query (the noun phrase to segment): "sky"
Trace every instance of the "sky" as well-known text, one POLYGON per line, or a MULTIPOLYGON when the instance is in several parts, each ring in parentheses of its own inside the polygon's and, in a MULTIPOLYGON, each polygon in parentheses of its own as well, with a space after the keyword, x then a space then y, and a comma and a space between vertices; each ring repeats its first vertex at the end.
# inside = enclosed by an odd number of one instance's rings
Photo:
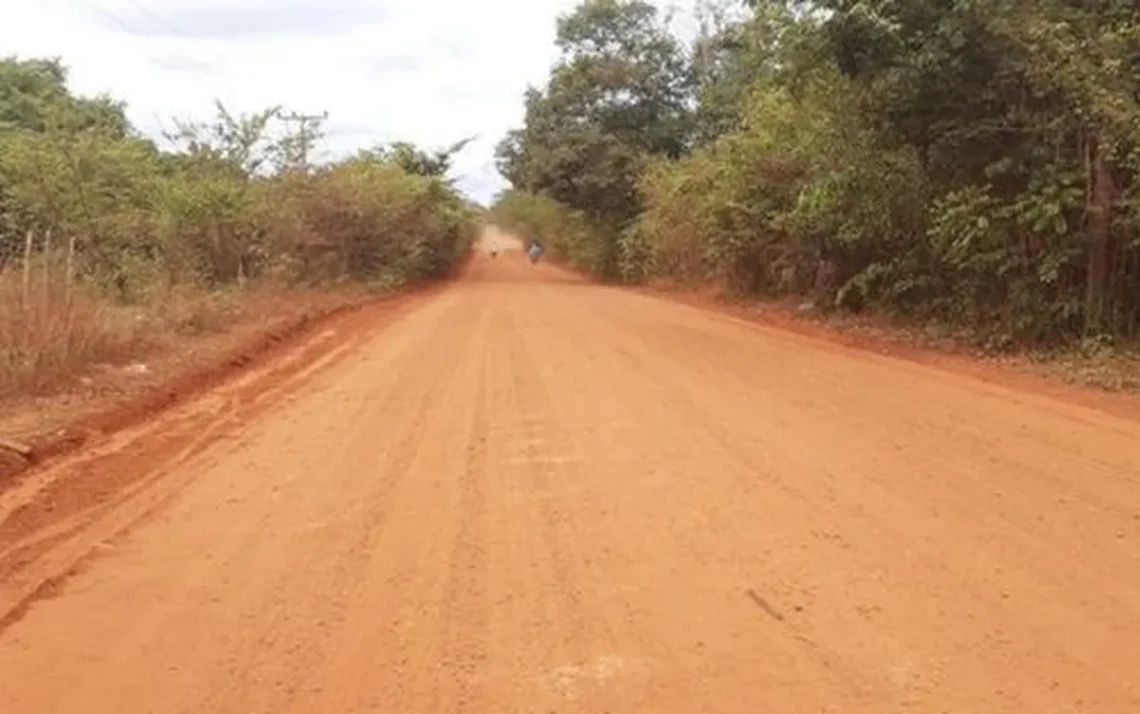
POLYGON ((558 54, 554 45, 555 18, 573 8, 579 0, 35 0, 0 0, 0 56, 60 57, 69 68, 69 86, 80 95, 104 93, 127 102, 128 117, 139 130, 158 138, 173 118, 208 119, 216 98, 237 114, 279 105, 299 113, 329 112, 322 158, 330 159, 399 139, 438 149, 470 136, 477 138, 456 157, 453 174, 463 192, 485 203, 505 185, 494 166, 494 146, 509 129, 521 123, 525 87, 542 84, 558 54))

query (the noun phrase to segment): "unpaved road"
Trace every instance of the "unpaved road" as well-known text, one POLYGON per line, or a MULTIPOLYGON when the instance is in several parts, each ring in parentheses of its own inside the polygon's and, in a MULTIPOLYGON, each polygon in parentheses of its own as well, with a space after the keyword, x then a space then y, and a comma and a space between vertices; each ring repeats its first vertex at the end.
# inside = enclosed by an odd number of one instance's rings
POLYGON ((0 497, 0 616, 0 713, 17 714, 460 712, 503 713, 1096 712, 1140 712, 1140 424, 1048 399, 759 327, 647 297, 587 285, 512 255, 477 259, 465 279, 441 292, 336 327, 295 352, 291 367, 256 373, 43 472, 0 497))

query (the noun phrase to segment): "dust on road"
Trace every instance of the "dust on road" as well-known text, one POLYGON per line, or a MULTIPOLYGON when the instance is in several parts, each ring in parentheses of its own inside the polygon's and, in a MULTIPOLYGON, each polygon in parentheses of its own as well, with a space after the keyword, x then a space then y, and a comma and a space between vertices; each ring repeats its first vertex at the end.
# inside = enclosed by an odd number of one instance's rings
POLYGON ((379 319, 342 325, 284 377, 250 376, 56 467, 0 498, 0 535, 0 710, 7 714, 175 712, 677 712, 1140 712, 1140 424, 897 360, 868 355, 627 292, 596 287, 512 253, 474 260, 463 281, 379 319), (52 511, 34 507, 41 495, 97 468, 117 485, 114 494, 52 511))

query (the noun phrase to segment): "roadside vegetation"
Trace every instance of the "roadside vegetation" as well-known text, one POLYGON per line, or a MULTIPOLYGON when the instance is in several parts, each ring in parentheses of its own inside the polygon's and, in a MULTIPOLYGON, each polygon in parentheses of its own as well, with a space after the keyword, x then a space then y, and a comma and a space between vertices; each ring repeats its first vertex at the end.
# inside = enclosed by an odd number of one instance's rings
POLYGON ((494 210, 500 224, 542 235, 553 254, 602 278, 635 282, 659 279, 726 288, 738 294, 808 301, 834 311, 863 312, 964 329, 987 349, 1070 346, 1096 355, 1138 342, 1140 323, 1140 10, 1124 0, 940 2, 929 0, 768 0, 708 2, 701 6, 699 38, 686 44, 653 5, 639 0, 588 0, 557 22, 560 59, 545 85, 529 90, 524 123, 498 147, 499 165, 514 188, 500 196, 494 210))
POLYGON ((67 90, 65 68, 56 60, 0 59, 0 397, 45 389, 95 363, 141 355, 166 334, 189 334, 222 327, 246 305, 266 304, 265 292, 282 301, 354 286, 389 288, 405 282, 446 277, 468 248, 482 211, 462 198, 446 179, 451 157, 463 144, 433 154, 403 143, 379 148, 316 167, 308 160, 322 138, 319 120, 294 125, 279 107, 240 117, 219 104, 212 122, 177 122, 161 148, 129 124, 122 104, 106 97, 76 97, 67 90))

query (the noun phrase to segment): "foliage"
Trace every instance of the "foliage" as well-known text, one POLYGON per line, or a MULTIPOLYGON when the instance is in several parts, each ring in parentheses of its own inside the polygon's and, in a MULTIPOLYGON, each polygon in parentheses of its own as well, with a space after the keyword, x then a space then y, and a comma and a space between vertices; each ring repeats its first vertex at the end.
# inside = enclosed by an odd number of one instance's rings
POLYGON ((530 239, 538 238, 542 243, 549 259, 566 263, 577 269, 596 274, 606 274, 610 268, 606 263, 614 258, 606 248, 615 242, 613 236, 605 236, 605 241, 598 238, 607 228, 593 223, 586 214, 546 196, 510 189, 497 199, 489 220, 502 228, 530 239))
POLYGON ((71 371, 85 362, 130 354, 137 346, 135 321, 124 326, 117 313, 138 310, 139 318, 163 310, 174 294, 197 293, 219 295, 250 282, 294 288, 351 281, 388 286, 405 281, 445 277, 465 253, 481 215, 451 185, 445 175, 461 144, 431 154, 409 145, 357 155, 319 168, 309 164, 308 155, 321 133, 320 123, 307 116, 296 129, 294 117, 275 107, 248 115, 235 115, 218 103, 215 118, 204 122, 178 121, 167 138, 174 148, 163 151, 128 125, 122 105, 105 98, 74 97, 66 88, 66 73, 57 60, 0 60, 0 294, 0 383, 0 391, 71 371))
POLYGON ((617 271, 617 234, 636 217, 641 207, 636 184, 644 159, 655 155, 680 156, 691 141, 690 111, 691 75, 680 43, 669 34, 654 5, 640 0, 589 0, 558 21, 557 43, 563 57, 551 72, 547 88, 527 91, 525 128, 510 133, 497 150, 500 170, 519 190, 543 194, 582 213, 602 230, 594 236, 590 261, 602 275, 612 275, 617 271))
POLYGON ((474 138, 465 138, 442 150, 437 150, 429 153, 407 142, 395 142, 386 147, 382 147, 369 153, 377 158, 390 161, 409 174, 432 177, 444 177, 450 170, 454 156, 464 149, 474 138))
POLYGON ((66 88, 66 69, 57 58, 21 61, 10 57, 0 59, 0 132, 19 130, 44 132, 50 129, 77 131, 99 127, 120 138, 129 133, 129 127, 122 104, 104 96, 89 98, 74 97, 66 88))
MULTIPOLYGON (((562 97, 605 97, 607 76, 577 70, 570 94, 564 76, 573 53, 552 73, 548 87, 530 93, 525 125, 504 145, 504 174, 517 186, 585 212, 620 216, 615 270, 631 281, 659 276, 685 280, 715 280, 751 293, 810 295, 838 309, 877 309, 968 325, 992 346, 1021 341, 1097 340, 1140 337, 1140 180, 1140 113, 1136 58, 1140 56, 1140 12, 1125 0, 962 1, 908 0, 755 0, 736 6, 708 0, 688 69, 667 64, 678 88, 691 87, 692 100, 675 103, 670 125, 682 140, 666 149, 633 142, 623 126, 605 120, 612 105, 597 99, 573 122, 559 122, 562 97)), ((571 17, 597 22, 607 37, 641 37, 606 19, 588 0, 571 17)), ((614 44, 617 64, 646 56, 632 40, 614 44)), ((602 3, 631 13, 635 3, 602 3)))
POLYGON ((168 137, 175 151, 162 152, 126 125, 121 106, 104 99, 88 100, 74 97, 65 89, 65 73, 57 61, 0 61, 0 261, 20 254, 26 233, 54 236, 55 247, 74 246, 77 276, 89 278, 123 300, 141 299, 153 280, 220 286, 272 274, 291 280, 310 282, 345 277, 362 280, 442 276, 464 249, 476 216, 444 178, 451 157, 465 142, 433 155, 403 143, 383 152, 369 152, 317 169, 307 165, 305 151, 320 129, 318 123, 294 132, 278 106, 246 116, 234 115, 219 103, 213 121, 179 122, 168 137))

